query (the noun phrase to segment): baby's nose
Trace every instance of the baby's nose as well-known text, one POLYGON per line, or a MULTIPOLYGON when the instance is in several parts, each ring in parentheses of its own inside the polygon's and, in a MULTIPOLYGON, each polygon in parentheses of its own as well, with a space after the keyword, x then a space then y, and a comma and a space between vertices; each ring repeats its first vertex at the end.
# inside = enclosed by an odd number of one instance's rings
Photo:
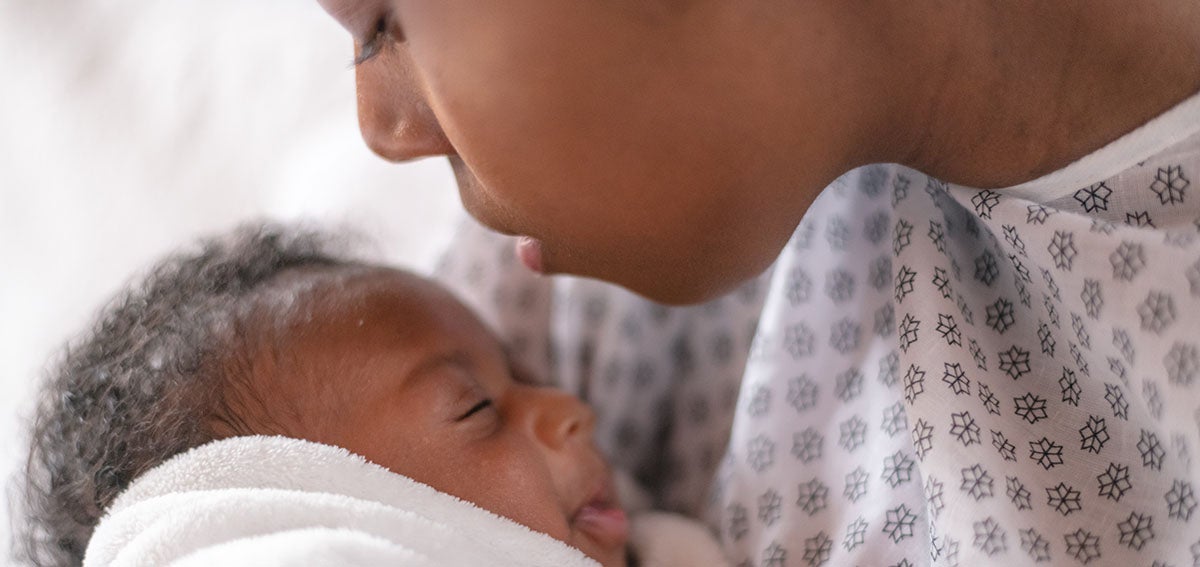
POLYGON ((536 388, 537 392, 530 408, 535 414, 533 421, 535 433, 544 444, 553 448, 561 448, 577 438, 591 439, 595 421, 595 415, 591 408, 577 397, 553 388, 536 388))

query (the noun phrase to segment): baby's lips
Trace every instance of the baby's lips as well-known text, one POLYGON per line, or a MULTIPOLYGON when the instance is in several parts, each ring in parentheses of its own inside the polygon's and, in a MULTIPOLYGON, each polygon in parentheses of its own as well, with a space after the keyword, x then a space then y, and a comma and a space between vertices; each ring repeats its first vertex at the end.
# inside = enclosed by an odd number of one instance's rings
POLYGON ((578 528, 594 537, 596 541, 606 546, 614 548, 624 546, 628 537, 629 524, 627 516, 621 508, 601 505, 587 505, 579 511, 575 518, 578 528))
POLYGON ((527 268, 539 274, 544 273, 544 269, 542 247, 541 241, 529 236, 522 236, 517 239, 516 246, 516 255, 527 268))

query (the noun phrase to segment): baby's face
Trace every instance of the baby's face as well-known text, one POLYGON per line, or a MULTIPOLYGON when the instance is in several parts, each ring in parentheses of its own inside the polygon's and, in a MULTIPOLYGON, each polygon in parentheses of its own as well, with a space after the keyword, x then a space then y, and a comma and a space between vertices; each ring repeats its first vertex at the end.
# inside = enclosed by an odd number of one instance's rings
POLYGON ((610 469, 592 441, 594 413, 576 397, 530 382, 515 369, 502 346, 476 316, 438 285, 411 275, 381 269, 350 277, 339 290, 319 294, 311 318, 292 325, 278 342, 276 353, 253 357, 254 377, 267 421, 290 435, 344 447, 380 465, 566 542, 607 566, 624 565, 627 523, 613 492, 610 469))

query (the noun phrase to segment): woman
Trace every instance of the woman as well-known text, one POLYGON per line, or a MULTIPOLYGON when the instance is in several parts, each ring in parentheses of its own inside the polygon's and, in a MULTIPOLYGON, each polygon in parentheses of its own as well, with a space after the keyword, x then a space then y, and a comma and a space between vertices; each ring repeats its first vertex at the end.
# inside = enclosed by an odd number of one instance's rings
MULTIPOLYGON (((679 0, 616 2, 320 0, 356 39, 361 128, 368 145, 388 160, 448 155, 467 210, 492 229, 519 236, 518 255, 532 271, 596 276, 666 303, 694 303, 724 293, 774 263, 725 459, 708 513, 733 559, 751 564, 938 564, 1045 561, 1113 564, 1200 561, 1199 475, 1189 456, 1200 450, 1200 208, 1192 186, 1200 166, 1200 5, 1193 1, 1013 3, 714 2, 679 0)), ((629 350, 657 347, 629 338, 629 350)))

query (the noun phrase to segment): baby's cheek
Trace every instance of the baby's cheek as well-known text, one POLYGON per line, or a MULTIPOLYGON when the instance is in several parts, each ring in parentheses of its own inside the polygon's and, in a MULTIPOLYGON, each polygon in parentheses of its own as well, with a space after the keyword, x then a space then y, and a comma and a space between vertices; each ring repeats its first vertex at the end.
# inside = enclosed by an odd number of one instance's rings
POLYGON ((508 452, 507 454, 484 456, 469 466, 472 472, 469 486, 463 488, 472 492, 474 496, 467 499, 492 512, 560 540, 568 543, 571 535, 565 511, 548 471, 535 460, 535 456, 520 452, 508 452))

